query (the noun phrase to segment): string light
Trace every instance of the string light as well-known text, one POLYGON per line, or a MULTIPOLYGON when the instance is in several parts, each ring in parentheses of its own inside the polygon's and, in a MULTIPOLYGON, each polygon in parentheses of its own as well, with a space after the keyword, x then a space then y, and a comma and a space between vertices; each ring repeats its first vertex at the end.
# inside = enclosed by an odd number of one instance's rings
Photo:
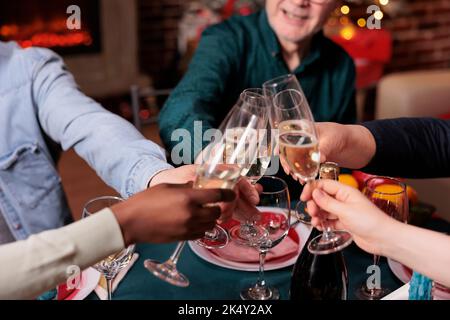
POLYGON ((380 20, 384 17, 382 16, 384 16, 382 11, 379 10, 375 12, 374 15, 375 19, 380 20))
POLYGON ((366 20, 363 18, 361 18, 357 20, 357 22, 358 26, 363 27, 367 26, 366 25, 366 20))
POLYGON ((345 5, 343 5, 340 10, 341 10, 341 13, 345 15, 349 13, 350 11, 350 10, 349 6, 345 5))
POLYGON ((341 25, 345 25, 349 24, 349 20, 348 17, 341 17, 339 20, 339 21, 341 25))
POLYGON ((355 31, 353 27, 350 25, 348 25, 340 30, 340 36, 345 39, 347 40, 351 40, 354 36, 355 35, 355 31))

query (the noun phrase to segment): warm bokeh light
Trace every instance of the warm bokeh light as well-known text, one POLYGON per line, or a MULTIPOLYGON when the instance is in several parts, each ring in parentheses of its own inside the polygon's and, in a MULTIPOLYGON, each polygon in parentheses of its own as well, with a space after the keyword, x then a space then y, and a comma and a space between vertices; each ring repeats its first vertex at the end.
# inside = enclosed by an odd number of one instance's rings
POLYGON ((342 14, 347 14, 351 11, 350 10, 349 6, 345 5, 343 5, 340 9, 342 14))
POLYGON ((363 27, 367 26, 366 25, 366 20, 363 18, 361 18, 357 20, 357 22, 358 26, 363 27))
POLYGON ((379 10, 375 12, 374 15, 375 19, 380 20, 384 17, 382 16, 384 16, 382 11, 379 10))
POLYGON ((347 40, 351 40, 354 36, 355 32, 354 27, 350 25, 348 25, 340 30, 340 36, 345 39, 347 40))
POLYGON ((385 5, 389 4, 389 0, 379 0, 380 5, 385 5))
POLYGON ((347 25, 349 22, 349 18, 347 17, 341 17, 339 20, 340 24, 343 25, 347 25))

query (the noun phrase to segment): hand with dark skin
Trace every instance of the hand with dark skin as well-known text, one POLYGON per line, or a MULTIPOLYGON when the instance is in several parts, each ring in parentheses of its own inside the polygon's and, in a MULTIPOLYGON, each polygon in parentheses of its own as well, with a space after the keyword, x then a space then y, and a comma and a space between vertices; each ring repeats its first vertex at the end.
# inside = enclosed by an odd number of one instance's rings
POLYGON ((192 189, 192 183, 180 185, 161 184, 137 194, 125 201, 110 207, 114 214, 121 228, 125 245, 142 242, 161 243, 196 239, 202 237, 205 231, 212 229, 222 212, 220 206, 204 206, 210 204, 230 202, 236 199, 235 191, 222 189, 206 189, 198 190, 192 189))
POLYGON ((225 213, 221 216, 220 222, 225 221, 232 217, 240 221, 256 221, 260 219, 260 213, 256 206, 260 202, 259 195, 263 190, 262 186, 258 184, 253 185, 245 178, 241 178, 237 185, 235 189, 237 196, 237 200, 229 203, 224 203, 223 209, 225 213))

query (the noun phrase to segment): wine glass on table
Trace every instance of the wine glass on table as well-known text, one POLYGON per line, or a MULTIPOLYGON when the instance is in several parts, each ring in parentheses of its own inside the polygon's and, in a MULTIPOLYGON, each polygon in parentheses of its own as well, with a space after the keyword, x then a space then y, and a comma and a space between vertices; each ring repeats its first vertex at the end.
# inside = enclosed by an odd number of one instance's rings
MULTIPOLYGON (((408 199, 405 184, 398 180, 390 177, 375 176, 366 180, 363 192, 377 207, 390 216, 399 221, 407 223, 409 214, 408 199)), ((366 282, 365 281, 357 291, 356 296, 362 300, 378 300, 390 292, 387 288, 383 288, 380 283, 378 287, 366 282)), ((380 256, 374 254, 373 261, 375 266, 379 265, 380 256)))
MULTIPOLYGON (((273 117, 278 122, 279 137, 280 159, 298 179, 303 183, 310 183, 314 188, 314 182, 320 167, 320 157, 318 139, 311 111, 305 97, 302 92, 292 89, 288 89, 275 94, 273 101, 273 117)), ((341 250, 347 246, 352 242, 352 237, 347 231, 339 230, 332 230, 328 222, 323 221, 323 234, 315 238, 308 244, 308 250, 315 254, 327 254, 341 250)))
POLYGON ((277 288, 267 285, 264 274, 264 270, 265 258, 268 251, 278 245, 288 234, 291 224, 290 196, 287 184, 280 178, 269 176, 264 176, 257 182, 263 186, 263 192, 259 195, 260 201, 257 207, 260 217, 256 224, 260 227, 266 229, 266 236, 255 240, 253 246, 259 250, 259 276, 257 282, 253 285, 241 291, 240 297, 244 300, 279 300, 279 291, 277 288))
MULTIPOLYGON (((131 260, 135 249, 135 245, 131 245, 121 251, 110 255, 101 261, 92 266, 95 269, 104 275, 107 285, 107 299, 112 300, 112 281, 123 268, 126 267, 131 260)), ((112 206, 122 201, 122 198, 113 196, 103 196, 101 197, 95 198, 86 203, 83 209, 82 218, 86 218, 101 210, 112 206)))
MULTIPOLYGON (((223 125, 224 132, 218 130, 212 138, 211 142, 201 153, 198 162, 201 162, 197 168, 196 177, 193 186, 194 189, 214 188, 233 189, 242 175, 244 170, 247 170, 256 157, 257 145, 256 141, 257 137, 257 129, 263 126, 263 119, 262 119, 245 108, 241 108, 228 117, 227 125, 223 125)), ((189 285, 189 281, 187 277, 178 271, 176 266, 180 255, 187 241, 180 241, 171 256, 167 261, 162 263, 149 259, 144 262, 144 266, 157 277, 174 285, 185 287, 189 285)), ((213 229, 205 233, 204 237, 195 241, 199 245, 208 248, 223 248, 229 241, 228 233, 217 224, 213 229)))

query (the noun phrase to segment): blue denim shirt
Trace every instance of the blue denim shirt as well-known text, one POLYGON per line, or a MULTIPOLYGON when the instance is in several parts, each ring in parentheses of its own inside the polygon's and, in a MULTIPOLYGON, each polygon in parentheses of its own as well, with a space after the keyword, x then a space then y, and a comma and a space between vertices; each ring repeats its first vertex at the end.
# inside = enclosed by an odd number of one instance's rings
POLYGON ((70 213, 65 200, 60 178, 45 141, 45 135, 62 146, 63 150, 74 147, 76 152, 89 164, 106 183, 118 191, 124 198, 146 188, 152 176, 163 170, 171 168, 166 162, 164 151, 155 144, 145 138, 127 121, 109 112, 79 90, 72 76, 66 69, 61 58, 50 50, 37 48, 22 49, 12 42, 6 43, 0 41, 0 210, 13 234, 16 239, 25 239, 31 234, 61 226, 70 220, 70 213))

